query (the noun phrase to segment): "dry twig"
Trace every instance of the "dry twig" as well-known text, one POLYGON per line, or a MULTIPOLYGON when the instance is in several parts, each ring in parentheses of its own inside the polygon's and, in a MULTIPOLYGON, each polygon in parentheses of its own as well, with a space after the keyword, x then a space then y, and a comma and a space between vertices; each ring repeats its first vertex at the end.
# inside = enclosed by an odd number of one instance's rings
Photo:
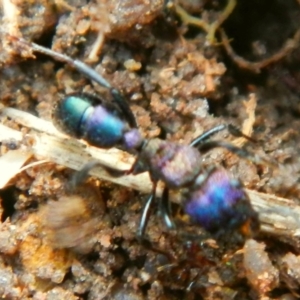
POLYGON ((270 57, 257 62, 252 62, 247 60, 235 53, 234 49, 231 47, 230 42, 224 30, 220 28, 222 43, 228 55, 240 68, 245 69, 257 73, 262 69, 271 64, 275 63, 279 61, 288 55, 288 54, 299 46, 300 38, 300 30, 297 31, 292 39, 288 39, 281 49, 271 56, 270 57))

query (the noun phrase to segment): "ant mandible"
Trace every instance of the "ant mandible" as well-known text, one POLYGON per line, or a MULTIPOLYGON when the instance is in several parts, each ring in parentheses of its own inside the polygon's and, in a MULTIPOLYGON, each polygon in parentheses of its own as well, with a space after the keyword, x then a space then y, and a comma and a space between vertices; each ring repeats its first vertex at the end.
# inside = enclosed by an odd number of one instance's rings
POLYGON ((53 115, 55 124, 66 133, 77 138, 83 139, 93 146, 104 148, 120 146, 137 156, 135 161, 129 170, 116 170, 96 162, 87 163, 75 178, 75 184, 88 174, 91 169, 98 165, 114 176, 133 175, 148 171, 153 185, 151 194, 144 206, 137 234, 141 240, 144 236, 152 205, 156 197, 157 184, 160 179, 165 184, 159 206, 165 225, 171 229, 176 228, 171 216, 169 197, 169 189, 184 189, 182 203, 185 212, 190 216, 193 221, 211 233, 218 233, 239 228, 248 223, 251 229, 258 229, 258 218, 240 181, 231 178, 226 170, 222 167, 211 166, 207 168, 202 163, 202 154, 216 147, 222 147, 239 156, 260 164, 262 159, 255 158, 248 152, 227 142, 216 140, 207 140, 214 134, 226 129, 233 135, 248 137, 231 125, 219 125, 205 132, 194 140, 187 146, 157 138, 147 139, 143 138, 138 130, 135 118, 127 102, 121 93, 92 68, 82 62, 39 45, 18 39, 20 43, 30 47, 33 51, 41 53, 68 64, 72 66, 89 79, 108 89, 112 97, 112 102, 107 102, 103 98, 85 94, 69 94, 55 106, 53 115))

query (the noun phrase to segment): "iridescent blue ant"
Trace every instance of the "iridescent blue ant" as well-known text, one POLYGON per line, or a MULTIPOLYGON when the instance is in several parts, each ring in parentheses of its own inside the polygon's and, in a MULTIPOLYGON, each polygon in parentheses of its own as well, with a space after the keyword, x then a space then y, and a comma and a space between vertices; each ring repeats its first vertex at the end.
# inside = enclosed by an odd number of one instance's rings
MULTIPOLYGON (((97 147, 107 148, 119 145, 137 156, 133 165, 129 170, 123 171, 114 170, 102 165, 109 173, 119 176, 130 174, 138 174, 145 171, 149 172, 153 185, 152 193, 145 205, 138 230, 138 236, 143 237, 148 222, 150 209, 156 197, 157 181, 163 181, 165 185, 159 207, 165 223, 168 228, 176 228, 171 215, 169 196, 169 189, 181 189, 183 195, 182 204, 185 211, 195 222, 210 232, 220 232, 240 228, 249 222, 252 228, 258 228, 258 219, 257 214, 252 207, 248 197, 240 182, 231 178, 224 168, 215 166, 207 166, 202 163, 204 153, 216 147, 221 147, 257 163, 261 163, 260 159, 254 158, 250 153, 227 142, 216 140, 208 140, 211 136, 222 130, 227 129, 234 135, 244 136, 241 132, 229 125, 222 125, 215 127, 199 136, 189 145, 184 145, 155 138, 147 140, 142 137, 138 130, 134 116, 127 102, 119 91, 111 86, 106 80, 91 68, 81 62, 33 43, 22 42, 27 44, 35 51, 49 55, 56 59, 70 64, 90 79, 107 88, 110 92, 112 100, 108 102, 101 98, 85 94, 71 94, 57 104, 54 111, 54 118, 59 128, 76 138, 80 138, 97 147)), ((97 163, 91 163, 82 169, 81 174, 87 174, 97 163)))

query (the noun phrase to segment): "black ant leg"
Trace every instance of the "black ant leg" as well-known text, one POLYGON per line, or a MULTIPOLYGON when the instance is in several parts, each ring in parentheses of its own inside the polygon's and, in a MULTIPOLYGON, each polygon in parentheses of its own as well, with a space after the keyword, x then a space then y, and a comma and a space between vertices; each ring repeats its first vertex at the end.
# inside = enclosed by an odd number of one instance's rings
MULTIPOLYGON (((130 174, 137 174, 143 172, 143 170, 139 168, 139 160, 137 159, 133 165, 129 170, 119 170, 112 168, 106 166, 101 163, 96 161, 92 161, 86 164, 82 169, 75 173, 69 183, 68 188, 71 189, 75 188, 78 184, 82 183, 88 176, 91 170, 96 167, 101 167, 111 175, 115 177, 119 177, 130 174)), ((151 211, 152 205, 156 198, 156 194, 157 182, 153 180, 153 184, 151 196, 149 197, 144 206, 138 230, 137 231, 137 237, 140 241, 144 241, 144 236, 147 225, 151 211)), ((163 218, 168 227, 174 225, 169 216, 169 207, 161 209, 167 215, 163 218)), ((167 196, 166 200, 168 203, 168 189, 166 190, 167 196)))
POLYGON ((84 63, 80 61, 58 52, 56 52, 52 50, 34 43, 31 43, 26 41, 22 39, 20 39, 21 42, 26 44, 32 48, 35 51, 46 55, 52 57, 57 60, 68 64, 72 66, 87 77, 88 78, 96 82, 100 85, 107 88, 107 89, 111 89, 112 87, 109 82, 105 79, 93 69, 84 63))
POLYGON ((110 90, 112 97, 113 95, 114 100, 119 106, 123 112, 126 117, 126 119, 131 127, 136 128, 137 128, 137 125, 135 117, 128 103, 120 93, 117 89, 113 88, 110 90))
POLYGON ((157 182, 153 182, 152 192, 150 197, 147 200, 145 204, 143 209, 142 214, 140 221, 139 227, 137 231, 137 237, 140 241, 144 240, 144 236, 147 225, 150 215, 152 206, 154 201, 155 201, 156 195, 157 182))
POLYGON ((211 136, 227 128, 227 125, 221 124, 223 125, 219 125, 205 132, 201 135, 199 136, 195 139, 189 144, 192 147, 196 147, 201 143, 207 139, 211 136))
POLYGON ((230 134, 237 137, 242 137, 252 142, 256 142, 255 140, 248 136, 242 133, 239 129, 234 126, 230 124, 227 125, 223 124, 218 126, 217 126, 205 132, 201 135, 192 141, 190 144, 191 147, 197 147, 207 139, 211 136, 225 129, 227 129, 230 134))
POLYGON ((230 134, 236 137, 242 137, 250 141, 251 142, 256 143, 257 141, 251 137, 245 134, 240 130, 231 124, 229 124, 228 123, 227 128, 230 134))
POLYGON ((162 196, 160 202, 160 209, 159 209, 161 213, 166 226, 167 226, 168 229, 175 229, 176 227, 171 217, 171 210, 169 198, 169 189, 165 186, 163 190, 162 196))
POLYGON ((86 180, 89 175, 89 173, 93 168, 97 167, 101 167, 110 175, 114 177, 122 177, 122 176, 130 174, 132 172, 132 168, 128 170, 120 170, 116 169, 106 166, 101 163, 97 161, 91 161, 86 164, 78 171, 73 175, 69 183, 68 184, 67 188, 71 190, 72 189, 79 185, 86 180))
POLYGON ((61 53, 59 53, 34 43, 30 43, 20 38, 19 41, 29 46, 35 51, 52 57, 57 60, 68 64, 75 68, 89 79, 110 90, 110 92, 114 100, 120 108, 126 117, 128 122, 130 126, 136 128, 137 124, 134 116, 127 102, 118 90, 112 87, 111 84, 98 73, 93 69, 86 64, 61 53))
MULTIPOLYGON (((101 167, 111 175, 115 177, 119 177, 133 173, 134 173, 135 169, 138 169, 138 158, 133 165, 129 170, 119 170, 108 167, 96 161, 92 161, 88 163, 80 170, 74 174, 67 187, 69 189, 74 189, 77 185, 81 183, 88 177, 89 173, 93 168, 97 167, 101 167)), ((154 201, 155 201, 156 195, 157 182, 153 181, 153 184, 151 196, 147 200, 143 208, 141 217, 138 229, 136 234, 139 241, 146 244, 148 247, 152 247, 151 244, 147 243, 144 237, 145 232, 149 218, 151 213, 151 209, 154 201)))

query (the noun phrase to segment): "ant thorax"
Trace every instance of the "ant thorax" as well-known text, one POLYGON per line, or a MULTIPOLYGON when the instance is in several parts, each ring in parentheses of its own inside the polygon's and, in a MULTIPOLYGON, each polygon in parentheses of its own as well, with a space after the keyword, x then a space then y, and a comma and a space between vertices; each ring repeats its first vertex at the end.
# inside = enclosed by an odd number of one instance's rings
POLYGON ((164 181, 169 188, 176 189, 186 186, 192 183, 196 177, 200 172, 202 168, 201 161, 201 154, 196 148, 185 145, 181 145, 176 143, 170 142, 156 138, 148 141, 148 142, 143 149, 140 155, 140 159, 150 166, 149 170, 153 179, 164 181))

